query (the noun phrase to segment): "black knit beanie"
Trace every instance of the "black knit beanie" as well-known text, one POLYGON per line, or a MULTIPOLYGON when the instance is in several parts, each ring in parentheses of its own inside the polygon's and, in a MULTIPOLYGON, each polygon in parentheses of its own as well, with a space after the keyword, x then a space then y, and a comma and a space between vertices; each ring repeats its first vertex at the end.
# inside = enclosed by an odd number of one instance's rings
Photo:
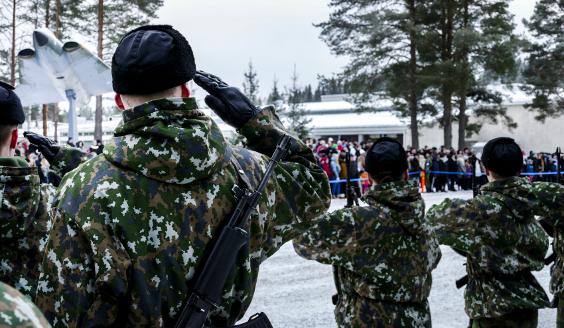
POLYGON ((13 92, 14 88, 12 85, 0 81, 0 124, 10 124, 16 125, 24 123, 25 117, 21 103, 19 97, 13 92))
POLYGON ((404 148, 397 140, 386 137, 376 140, 366 155, 366 170, 372 176, 376 178, 384 177, 388 176, 394 178, 400 177, 402 173, 406 171, 408 166, 407 161, 407 156, 404 148))
POLYGON ((481 159, 484 167, 503 177, 509 177, 519 175, 523 166, 523 156, 522 151, 512 138, 500 137, 491 140, 484 146, 481 159))
POLYGON ((196 67, 193 52, 188 42, 182 34, 168 25, 147 25, 135 29, 126 34, 120 42, 112 58, 112 69, 113 89, 117 94, 135 95, 151 94, 184 84, 193 78, 196 71, 196 67))

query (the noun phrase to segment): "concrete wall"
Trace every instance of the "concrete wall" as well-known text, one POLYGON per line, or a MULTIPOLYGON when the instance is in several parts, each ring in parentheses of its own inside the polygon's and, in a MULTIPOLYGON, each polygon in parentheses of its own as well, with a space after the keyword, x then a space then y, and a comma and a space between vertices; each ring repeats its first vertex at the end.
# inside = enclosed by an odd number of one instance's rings
MULTIPOLYGON (((526 109, 521 105, 509 105, 507 108, 507 114, 517 123, 518 127, 510 131, 501 121, 496 124, 479 119, 483 124, 482 128, 479 133, 467 139, 470 143, 486 141, 496 137, 505 136, 514 138, 524 151, 534 150, 535 151, 554 152, 557 146, 564 147, 564 116, 556 118, 549 118, 543 124, 535 119, 535 113, 526 109)), ((444 145, 443 129, 436 124, 433 126, 420 126, 420 137, 419 142, 421 147, 426 145, 430 147, 444 145)), ((455 149, 458 144, 458 124, 454 123, 452 127, 453 135, 452 143, 455 149)), ((411 138, 408 133, 405 144, 407 146, 411 145, 411 138)), ((471 117, 470 121, 475 123, 476 119, 471 117)))

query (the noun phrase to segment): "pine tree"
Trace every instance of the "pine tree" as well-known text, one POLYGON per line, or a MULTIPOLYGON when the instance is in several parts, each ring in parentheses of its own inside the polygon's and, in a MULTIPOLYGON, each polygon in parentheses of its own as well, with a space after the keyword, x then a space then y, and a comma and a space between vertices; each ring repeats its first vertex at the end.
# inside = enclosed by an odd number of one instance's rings
POLYGON ((312 120, 306 117, 307 113, 303 107, 302 100, 303 99, 302 92, 298 86, 298 77, 295 65, 291 78, 291 86, 288 92, 288 108, 285 114, 289 122, 289 128, 296 136, 302 140, 304 140, 309 137, 310 131, 308 125, 312 120))
MULTIPOLYGON (((411 118, 410 124, 413 147, 418 147, 418 123, 424 113, 420 103, 422 92, 419 81, 420 67, 416 51, 419 25, 418 8, 423 1, 419 0, 332 0, 329 5, 334 9, 328 21, 318 25, 322 29, 321 37, 329 46, 336 55, 348 55, 351 60, 342 75, 346 79, 349 91, 362 94, 358 99, 359 104, 365 103, 373 98, 374 93, 393 87, 394 83, 388 83, 391 71, 398 71, 401 67, 403 86, 401 90, 397 88, 390 93, 396 97, 395 108, 411 118)), ((321 92, 335 92, 335 90, 324 90, 321 92)))
POLYGON ((527 86, 523 89, 533 96, 532 102, 527 107, 537 111, 537 119, 543 121, 547 118, 564 114, 564 7, 564 2, 557 0, 539 0, 536 4, 532 17, 524 22, 534 39, 526 46, 525 51, 528 56, 523 75, 527 86))
MULTIPOLYGON (((444 131, 444 145, 448 147, 452 146, 452 122, 457 119, 459 123, 459 148, 465 147, 465 138, 468 132, 467 99, 475 90, 481 94, 488 93, 487 86, 492 81, 506 81, 515 76, 518 68, 516 57, 519 41, 514 34, 513 16, 508 11, 508 0, 442 0, 425 2, 420 15, 421 19, 422 35, 418 48, 421 60, 425 66, 424 72, 425 82, 434 87, 432 96, 441 103, 442 115, 440 121, 444 131), (480 72, 481 78, 477 77, 480 72)), ((492 93, 489 97, 479 97, 486 103, 475 107, 491 108, 487 111, 474 110, 476 115, 482 114, 490 118, 496 113, 512 128, 513 122, 506 115, 506 109, 499 104, 492 107, 490 101, 496 98, 492 93), (496 112, 490 109, 497 108, 496 112)))
POLYGON ((252 61, 249 61, 248 70, 244 74, 243 90, 245 95, 247 96, 252 103, 256 105, 260 105, 260 102, 258 94, 259 90, 259 83, 256 71, 253 66, 252 61))

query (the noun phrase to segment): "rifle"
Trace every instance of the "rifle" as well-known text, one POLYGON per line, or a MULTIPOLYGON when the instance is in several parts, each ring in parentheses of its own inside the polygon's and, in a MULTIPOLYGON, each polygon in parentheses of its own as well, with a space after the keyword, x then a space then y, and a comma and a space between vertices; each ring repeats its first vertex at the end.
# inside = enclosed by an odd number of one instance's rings
POLYGON ((359 206, 358 197, 356 191, 351 182, 350 171, 351 173, 351 159, 350 150, 346 152, 345 158, 347 170, 346 181, 346 191, 347 203, 345 207, 346 208, 352 208, 353 205, 359 206))
MULTIPOLYGON (((346 191, 347 203, 344 208, 351 208, 355 205, 359 207, 358 196, 354 188, 351 183, 351 159, 350 150, 346 152, 345 159, 347 169, 346 180, 346 191)), ((339 266, 333 266, 333 273, 337 294, 332 296, 332 303, 336 306, 339 299, 339 295, 341 294, 341 289, 339 277, 339 266)))
MULTIPOLYGON (((477 165, 479 160, 478 160, 474 153, 470 159, 470 160, 472 167, 472 175, 471 179, 473 195, 474 199, 479 193, 479 186, 477 182, 476 175, 476 163, 477 165)), ((455 282, 457 289, 459 289, 465 286, 468 282, 468 274, 464 275, 464 276, 457 280, 455 282)), ((459 250, 454 249, 454 251, 463 256, 467 256, 468 255, 464 252, 459 250)))
MULTIPOLYGON (((179 328, 200 328, 204 327, 211 309, 220 306, 224 284, 233 270, 239 251, 248 244, 249 234, 245 228, 252 211, 256 208, 260 197, 266 186, 275 167, 285 156, 290 146, 291 138, 286 134, 278 144, 274 153, 268 163, 265 174, 258 187, 255 191, 248 190, 251 186, 241 170, 239 164, 234 160, 243 182, 248 185, 244 188, 235 185, 233 189, 238 202, 227 224, 222 230, 209 255, 203 263, 202 270, 198 270, 197 279, 180 316, 174 327, 179 328)), ((250 317, 249 322, 234 327, 250 327, 271 328, 272 326, 264 313, 250 317)))
MULTIPOLYGON (((561 184, 563 183, 561 177, 561 155, 562 155, 560 146, 559 148, 558 146, 555 153, 556 157, 557 183, 561 184)), ((554 236, 554 228, 543 219, 539 220, 539 222, 542 227, 551 237, 554 236)), ((545 265, 549 265, 555 261, 556 259, 556 253, 554 252, 544 259, 544 261, 545 265)))

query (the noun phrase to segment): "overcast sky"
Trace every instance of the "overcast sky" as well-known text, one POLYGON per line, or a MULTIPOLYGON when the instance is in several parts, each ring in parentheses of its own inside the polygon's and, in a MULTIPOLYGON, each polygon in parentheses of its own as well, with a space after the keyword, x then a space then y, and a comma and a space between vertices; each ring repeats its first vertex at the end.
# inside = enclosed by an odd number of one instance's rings
MULTIPOLYGON (((319 29, 312 26, 327 19, 330 11, 328 7, 329 0, 165 0, 163 8, 159 12, 159 23, 171 24, 185 35, 193 48, 198 68, 217 74, 230 84, 241 86, 249 60, 253 62, 258 74, 261 96, 265 97, 271 89, 274 77, 278 78, 280 89, 288 85, 294 63, 297 68, 300 85, 311 84, 316 86, 318 74, 330 75, 339 72, 341 67, 346 64, 346 59, 334 56, 329 49, 319 38, 319 29)), ((530 16, 534 7, 535 0, 514 0, 511 4, 511 9, 518 24, 518 33, 523 32, 521 20, 530 16)))

